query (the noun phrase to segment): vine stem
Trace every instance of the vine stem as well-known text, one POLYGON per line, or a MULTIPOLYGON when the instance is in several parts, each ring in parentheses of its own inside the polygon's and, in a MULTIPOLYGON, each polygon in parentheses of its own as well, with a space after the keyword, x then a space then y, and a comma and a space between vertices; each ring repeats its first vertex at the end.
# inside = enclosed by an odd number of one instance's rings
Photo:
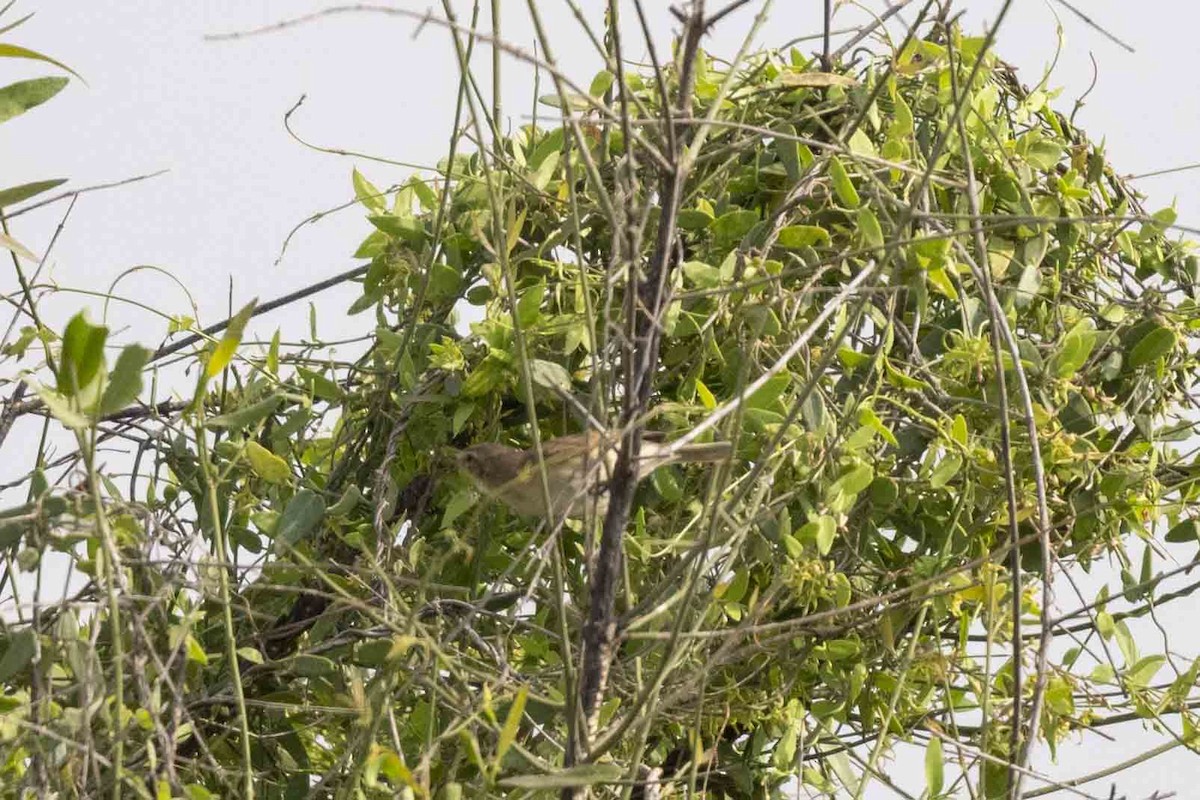
POLYGON ((84 462, 88 478, 88 490, 96 515, 96 524, 99 531, 107 563, 105 573, 105 591, 109 614, 113 658, 114 740, 112 763, 114 778, 112 800, 120 800, 122 796, 124 753, 124 651, 123 628, 121 620, 119 579, 123 568, 120 556, 107 515, 107 509, 100 491, 101 479, 95 464, 95 447, 83 431, 78 431, 76 437, 84 462))
POLYGON ((227 564, 231 562, 225 528, 221 522, 219 505, 214 477, 211 473, 206 435, 202 425, 197 425, 195 430, 199 459, 205 474, 206 488, 206 499, 213 524, 217 555, 220 564, 217 569, 226 644, 226 657, 228 661, 235 704, 237 711, 243 763, 243 799, 254 800, 255 795, 250 733, 246 702, 237 652, 237 638, 232 616, 232 602, 227 564))
POLYGON ((1025 768, 1036 740, 1047 681, 1049 645, 1053 638, 1052 623, 1054 553, 1050 536, 1050 522, 1045 478, 1031 393, 1017 341, 995 294, 987 262, 987 246, 980 224, 979 198, 963 115, 959 113, 956 120, 966 165, 967 193, 976 258, 971 264, 975 277, 983 286, 992 326, 991 335, 996 365, 1001 407, 1001 437, 1009 498, 1012 545, 1010 570, 1013 574, 1012 620, 1013 626, 1013 672, 1014 680, 1011 755, 1017 768, 1009 770, 1010 797, 1020 800, 1025 768), (1034 688, 1028 711, 1028 732, 1021 736, 1021 708, 1022 698, 1021 661, 1024 645, 1021 629, 1021 569, 1019 549, 1015 543, 1019 538, 1015 515, 1015 476, 1012 472, 1009 432, 1007 391, 1001 359, 1001 348, 1006 348, 1012 361, 1030 450, 1036 497, 1038 538, 1042 564, 1042 595, 1040 605, 1040 633, 1034 668, 1034 688))

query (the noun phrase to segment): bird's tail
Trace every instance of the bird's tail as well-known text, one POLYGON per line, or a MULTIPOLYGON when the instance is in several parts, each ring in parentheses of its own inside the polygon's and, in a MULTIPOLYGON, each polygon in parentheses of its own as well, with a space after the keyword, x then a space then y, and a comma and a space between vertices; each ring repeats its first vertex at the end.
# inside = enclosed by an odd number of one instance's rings
POLYGON ((674 453, 675 459, 681 462, 718 462, 728 460, 733 454, 732 442, 725 441, 718 441, 718 442, 690 444, 680 446, 674 453))

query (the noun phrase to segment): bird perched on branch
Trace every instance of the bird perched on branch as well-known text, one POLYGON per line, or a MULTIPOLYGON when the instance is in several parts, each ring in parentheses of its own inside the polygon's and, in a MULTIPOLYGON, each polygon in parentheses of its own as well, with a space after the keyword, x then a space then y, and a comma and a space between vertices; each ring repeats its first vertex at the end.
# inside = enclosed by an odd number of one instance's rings
MULTIPOLYGON (((479 443, 458 452, 456 462, 482 492, 503 502, 519 515, 557 519, 565 517, 581 518, 590 507, 596 515, 603 516, 607 510, 607 488, 616 460, 621 440, 617 434, 592 432, 557 437, 542 443, 542 452, 551 502, 551 514, 546 514, 545 495, 540 475, 537 453, 533 448, 523 450, 496 443, 479 443)), ((721 462, 732 455, 731 442, 689 444, 666 443, 661 434, 646 432, 643 436, 636 477, 639 482, 656 469, 669 464, 685 462, 721 462)))

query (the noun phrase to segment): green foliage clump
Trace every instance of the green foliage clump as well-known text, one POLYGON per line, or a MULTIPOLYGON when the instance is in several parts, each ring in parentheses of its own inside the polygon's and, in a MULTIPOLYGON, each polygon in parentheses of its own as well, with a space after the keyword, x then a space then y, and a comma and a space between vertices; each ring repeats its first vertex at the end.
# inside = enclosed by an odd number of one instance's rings
MULTIPOLYGON (((390 197, 356 172, 353 185, 374 229, 355 254, 370 261, 351 314, 374 314, 374 330, 362 359, 341 364, 311 345, 232 358, 241 326, 210 347, 199 390, 153 444, 130 493, 107 479, 83 499, 43 486, 38 498, 71 497, 39 530, 41 546, 62 551, 120 602, 82 616, 69 609, 7 634, 0 732, 6 786, 28 782, 31 756, 66 786, 113 782, 113 768, 33 741, 48 729, 67 741, 124 742, 125 777, 147 775, 192 798, 255 789, 259 796, 520 796, 520 790, 585 785, 600 794, 655 774, 680 793, 690 783, 712 797, 768 797, 794 775, 817 792, 855 785, 894 740, 915 736, 940 754, 940 731, 997 760, 977 767, 984 797, 1005 797, 1014 745, 1028 740, 1030 707, 1050 744, 1127 706, 1143 717, 1179 712, 1194 731, 1194 666, 1167 690, 1151 682, 1164 656, 1141 654, 1113 597, 1079 598, 1089 609, 1049 625, 1055 633, 1077 621, 1080 645, 1043 665, 1032 637, 1013 666, 1014 602, 1026 636, 1045 620, 1043 578, 1108 558, 1122 566, 1127 617, 1144 611, 1156 585, 1159 541, 1195 537, 1196 466, 1171 448, 1191 430, 1182 412, 1195 376, 1196 258, 1167 234, 1174 212, 1146 213, 1094 144, 975 40, 941 30, 898 51, 831 74, 798 53, 761 52, 730 68, 700 52, 692 68, 691 117, 669 116, 654 73, 624 74, 625 123, 612 115, 613 75, 601 74, 589 98, 558 93, 554 105, 576 114, 556 128, 530 124, 481 153, 454 152, 430 182, 414 177, 390 197), (449 448, 487 440, 523 446, 618 419, 634 357, 631 285, 648 271, 661 225, 676 226, 647 426, 676 439, 699 426, 737 446, 730 465, 661 469, 643 484, 625 537, 616 644, 594 730, 576 707, 580 644, 600 520, 539 525, 479 496, 449 459, 449 448), (688 167, 677 219, 663 219, 664 191, 681 159, 688 167), (1013 736, 1013 694, 1025 711, 1013 736), (42 655, 18 657, 35 635, 42 655)), ((65 419, 87 411, 69 391, 52 411, 65 419)), ((675 67, 661 80, 671 98, 681 89, 675 67)), ((941 787, 941 757, 933 757, 928 780, 941 787)))

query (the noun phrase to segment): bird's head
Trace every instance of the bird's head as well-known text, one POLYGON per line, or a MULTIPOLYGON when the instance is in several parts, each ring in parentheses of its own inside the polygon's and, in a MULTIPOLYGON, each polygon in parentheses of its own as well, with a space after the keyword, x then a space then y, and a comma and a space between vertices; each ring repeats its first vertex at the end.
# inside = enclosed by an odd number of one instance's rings
POLYGON ((493 489, 503 486, 513 480, 519 472, 523 455, 521 451, 496 443, 489 442, 476 444, 458 451, 455 458, 457 466, 480 486, 486 489, 493 489))

